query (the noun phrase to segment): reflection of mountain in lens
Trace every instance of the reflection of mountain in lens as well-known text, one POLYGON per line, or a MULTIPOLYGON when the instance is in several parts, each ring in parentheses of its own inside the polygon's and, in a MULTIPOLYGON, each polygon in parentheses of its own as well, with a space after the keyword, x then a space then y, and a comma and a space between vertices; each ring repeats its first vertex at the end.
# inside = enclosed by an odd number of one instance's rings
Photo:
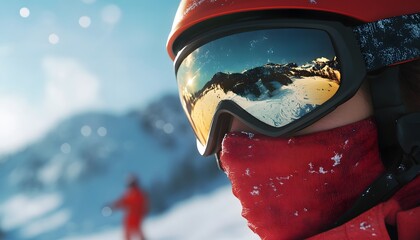
POLYGON ((207 137, 215 110, 220 101, 229 99, 233 101, 263 122, 272 126, 279 127, 283 126, 299 118, 313 110, 316 106, 322 104, 331 98, 335 94, 339 87, 340 81, 340 77, 339 65, 337 59, 330 60, 325 58, 317 58, 312 63, 299 66, 295 63, 283 64, 270 63, 247 70, 241 73, 225 73, 219 72, 214 75, 211 80, 204 85, 203 89, 193 94, 184 92, 180 92, 185 104, 184 107, 191 117, 191 123, 201 136, 197 136, 200 141, 204 140, 207 137))

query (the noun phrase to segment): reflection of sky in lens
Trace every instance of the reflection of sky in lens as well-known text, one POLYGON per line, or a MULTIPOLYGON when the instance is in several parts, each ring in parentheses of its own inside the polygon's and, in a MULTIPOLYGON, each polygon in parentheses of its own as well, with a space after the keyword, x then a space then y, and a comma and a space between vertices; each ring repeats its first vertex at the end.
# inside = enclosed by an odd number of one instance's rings
POLYGON ((183 62, 178 71, 178 81, 181 86, 188 86, 193 88, 197 91, 218 72, 231 73, 240 72, 270 63, 274 63, 283 64, 292 62, 301 65, 308 63, 317 58, 324 57, 332 59, 335 55, 331 42, 327 33, 319 30, 303 29, 272 29, 268 30, 261 30, 237 34, 218 39, 202 46, 189 55, 183 62))

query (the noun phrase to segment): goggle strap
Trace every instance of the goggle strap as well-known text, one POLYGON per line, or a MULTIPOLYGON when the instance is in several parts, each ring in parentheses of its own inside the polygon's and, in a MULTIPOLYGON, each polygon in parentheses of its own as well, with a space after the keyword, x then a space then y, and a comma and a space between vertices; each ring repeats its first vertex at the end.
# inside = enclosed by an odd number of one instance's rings
POLYGON ((420 57, 420 13, 415 13, 417 14, 406 15, 390 18, 380 20, 380 21, 368 23, 356 27, 352 30, 358 39, 361 51, 366 64, 367 71, 372 71, 380 68, 420 57))
MULTIPOLYGON (((404 105, 403 98, 400 88, 400 82, 395 80, 399 78, 399 66, 392 66, 394 67, 389 67, 375 75, 368 75, 367 80, 369 81, 370 89, 376 122, 378 129, 379 146, 381 150, 392 148, 398 145, 396 133, 396 120, 407 112, 406 106, 404 105)), ((387 156, 387 154, 383 154, 383 156, 387 156)))

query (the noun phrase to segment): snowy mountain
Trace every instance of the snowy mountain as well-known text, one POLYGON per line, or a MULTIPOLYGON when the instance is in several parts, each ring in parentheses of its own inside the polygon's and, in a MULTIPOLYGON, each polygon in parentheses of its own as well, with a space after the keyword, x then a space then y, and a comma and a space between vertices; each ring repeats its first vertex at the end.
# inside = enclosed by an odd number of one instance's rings
POLYGON ((137 174, 143 187, 148 194, 151 204, 150 215, 154 216, 166 211, 176 203, 194 195, 204 193, 227 183, 225 175, 217 169, 214 159, 205 159, 197 153, 194 138, 183 113, 177 96, 168 95, 150 104, 147 108, 122 115, 115 115, 104 113, 86 113, 75 116, 60 123, 43 138, 14 154, 2 157, 0 161, 0 218, 0 230, 7 239, 59 239, 75 233, 82 234, 94 232, 105 226, 115 226, 120 224, 120 212, 112 218, 105 218, 101 213, 102 207, 118 198, 125 190, 125 180, 128 173, 137 174))
POLYGON ((194 123, 199 141, 204 142, 212 125, 216 110, 221 110, 218 114, 224 114, 232 110, 232 105, 243 109, 263 123, 273 127, 282 127, 311 112, 318 106, 332 98, 340 87, 340 77, 339 64, 336 58, 330 60, 326 58, 316 58, 311 63, 300 65, 293 63, 281 64, 269 63, 246 70, 242 72, 231 73, 217 72, 204 86, 198 90, 187 87, 181 89, 181 97, 184 103, 183 107, 189 114, 194 123), (220 101, 230 101, 230 109, 220 109, 220 101))
POLYGON ((280 64, 274 63, 270 63, 247 70, 240 73, 228 73, 218 72, 204 85, 202 89, 194 94, 194 96, 189 96, 188 94, 184 93, 183 97, 188 101, 193 101, 189 105, 193 106, 195 102, 200 100, 207 93, 215 89, 222 89, 226 94, 229 90, 240 96, 247 97, 253 96, 254 98, 258 98, 264 93, 261 89, 261 85, 270 92, 274 92, 281 86, 286 86, 293 83, 297 79, 305 77, 319 77, 332 80, 339 83, 340 79, 339 64, 336 58, 330 60, 324 57, 315 59, 310 63, 299 66, 295 63, 280 64))

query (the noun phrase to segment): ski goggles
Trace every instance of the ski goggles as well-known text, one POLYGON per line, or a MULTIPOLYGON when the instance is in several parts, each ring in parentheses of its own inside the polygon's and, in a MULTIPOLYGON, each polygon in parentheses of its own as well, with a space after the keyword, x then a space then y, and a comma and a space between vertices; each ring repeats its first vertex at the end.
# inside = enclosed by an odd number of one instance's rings
MULTIPOLYGON (((235 24, 212 31, 198 37, 179 52, 175 63, 179 93, 182 105, 196 136, 198 149, 203 156, 217 152, 224 134, 229 131, 231 120, 235 117, 260 133, 270 136, 288 136, 316 121, 353 96, 363 82, 367 70, 373 70, 390 64, 382 62, 390 59, 375 59, 380 53, 372 55, 370 45, 364 52, 357 34, 364 37, 366 29, 362 27, 353 29, 336 22, 299 20, 263 20, 245 24, 235 24)), ((413 57, 406 56, 402 59, 392 59, 392 63, 399 62, 413 57)), ((415 52, 414 57, 420 54, 415 52)))

